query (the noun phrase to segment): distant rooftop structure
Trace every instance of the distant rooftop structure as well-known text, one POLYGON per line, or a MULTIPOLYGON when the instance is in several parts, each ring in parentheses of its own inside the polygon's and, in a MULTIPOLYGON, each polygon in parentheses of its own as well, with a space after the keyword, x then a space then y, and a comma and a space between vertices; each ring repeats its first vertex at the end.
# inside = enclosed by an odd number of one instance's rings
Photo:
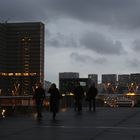
POLYGON ((75 72, 61 72, 63 73, 59 73, 59 79, 62 78, 79 78, 79 73, 75 72))

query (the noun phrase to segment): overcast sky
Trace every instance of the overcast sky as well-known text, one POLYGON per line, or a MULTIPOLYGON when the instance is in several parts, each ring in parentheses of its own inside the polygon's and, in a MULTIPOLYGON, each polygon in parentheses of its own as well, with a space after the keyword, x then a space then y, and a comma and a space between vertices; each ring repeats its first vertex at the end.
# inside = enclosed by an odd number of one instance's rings
POLYGON ((8 20, 8 22, 37 21, 42 21, 45 25, 45 79, 49 81, 58 83, 58 76, 59 72, 80 72, 80 77, 86 78, 90 74, 98 74, 100 78, 101 74, 119 74, 140 73, 140 61, 139 57, 140 51, 140 0, 0 0, 0 22, 8 20))

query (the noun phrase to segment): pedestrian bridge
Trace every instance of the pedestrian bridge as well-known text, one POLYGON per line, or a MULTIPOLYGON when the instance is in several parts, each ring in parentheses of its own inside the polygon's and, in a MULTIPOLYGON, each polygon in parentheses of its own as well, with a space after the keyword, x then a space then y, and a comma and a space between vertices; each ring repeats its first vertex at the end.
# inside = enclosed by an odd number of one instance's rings
POLYGON ((76 112, 72 109, 68 108, 64 108, 57 114, 56 119, 57 120, 52 120, 52 114, 48 111, 44 111, 43 114, 43 118, 40 120, 36 119, 35 114, 34 112, 33 112, 29 114, 17 114, 11 117, 0 118, 0 139, 3 140, 27 140, 46 140, 44 139, 51 140, 139 140, 140 138, 140 108, 132 108, 124 107, 113 109, 115 108, 101 107, 97 107, 96 112, 89 112, 87 107, 82 109, 84 110, 80 113, 76 112))

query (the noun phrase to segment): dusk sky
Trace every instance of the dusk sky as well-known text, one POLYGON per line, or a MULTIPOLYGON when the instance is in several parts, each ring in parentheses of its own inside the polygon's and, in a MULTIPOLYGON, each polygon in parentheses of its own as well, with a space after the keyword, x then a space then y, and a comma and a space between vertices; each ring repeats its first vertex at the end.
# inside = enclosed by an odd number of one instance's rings
POLYGON ((8 19, 8 22, 43 22, 45 25, 45 80, 58 83, 58 76, 59 72, 79 72, 81 78, 86 78, 90 74, 98 74, 100 78, 101 74, 121 74, 140 73, 140 61, 139 57, 140 51, 140 0, 0 0, 0 22, 4 22, 8 19))

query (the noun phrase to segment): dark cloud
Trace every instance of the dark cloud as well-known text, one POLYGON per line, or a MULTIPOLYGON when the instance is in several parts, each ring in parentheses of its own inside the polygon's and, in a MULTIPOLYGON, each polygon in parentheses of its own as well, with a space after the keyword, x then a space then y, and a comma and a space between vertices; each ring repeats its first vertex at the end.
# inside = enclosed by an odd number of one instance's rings
POLYGON ((133 50, 136 52, 140 52, 140 39, 136 39, 133 43, 134 47, 133 45, 133 50))
POLYGON ((54 34, 56 35, 49 33, 48 37, 46 39, 46 44, 47 46, 56 47, 77 47, 77 43, 73 36, 71 35, 66 36, 66 35, 59 33, 54 34))
POLYGON ((118 26, 122 28, 135 28, 140 27, 140 20, 139 16, 140 10, 140 1, 138 0, 49 0, 43 3, 45 3, 46 4, 48 13, 50 12, 51 17, 57 18, 57 17, 61 18, 65 18, 68 17, 73 19, 80 20, 84 22, 90 22, 94 23, 107 25, 112 26, 118 26))
POLYGON ((83 64, 89 64, 87 63, 94 64, 103 64, 107 62, 106 58, 101 57, 97 58, 93 58, 87 55, 81 54, 74 52, 73 53, 72 52, 70 56, 72 59, 73 60, 76 62, 79 62, 83 64))
POLYGON ((113 42, 110 38, 110 40, 108 39, 104 36, 103 35, 96 32, 89 32, 85 33, 82 37, 80 41, 82 46, 85 46, 86 48, 96 52, 100 54, 105 54, 109 55, 107 54, 114 55, 119 55, 125 52, 120 41, 117 41, 113 42))
POLYGON ((6 20, 9 19, 9 23, 11 21, 40 21, 46 19, 47 14, 46 9, 41 1, 35 0, 14 0, 10 1, 6 0, 3 1, 1 0, 0 9, 0 20, 1 22, 6 20))
POLYGON ((106 25, 119 27, 122 28, 136 28, 140 27, 140 20, 139 16, 140 10, 140 1, 138 0, 11 0, 13 1, 5 0, 1 0, 0 9, 0 20, 7 20, 8 18, 12 21, 16 20, 18 21, 22 21, 29 20, 34 21, 38 20, 49 21, 50 19, 65 18, 69 18, 79 20, 83 22, 88 22, 106 25))

